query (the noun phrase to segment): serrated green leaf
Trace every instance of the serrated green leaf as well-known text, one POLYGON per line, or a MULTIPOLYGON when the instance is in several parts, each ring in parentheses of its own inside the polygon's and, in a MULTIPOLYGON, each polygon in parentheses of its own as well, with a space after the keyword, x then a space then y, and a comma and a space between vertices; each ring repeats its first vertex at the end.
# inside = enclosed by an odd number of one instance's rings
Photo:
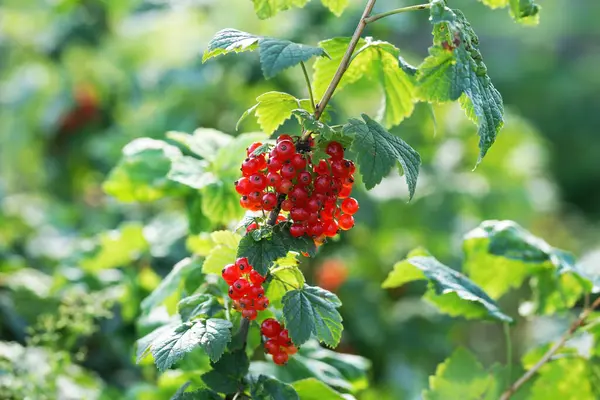
POLYGON ((228 321, 220 319, 209 319, 205 320, 199 320, 192 322, 185 322, 163 333, 152 342, 151 351, 158 369, 164 371, 180 360, 189 352, 198 346, 202 347, 212 361, 218 360, 225 350, 227 344, 231 339, 231 332, 232 324, 228 321))
POLYGON ((461 315, 467 318, 487 318, 507 322, 513 321, 510 317, 501 312, 497 304, 478 286, 464 275, 442 264, 433 257, 429 256, 413 256, 396 264, 382 285, 383 288, 395 288, 412 281, 426 279, 430 284, 426 298, 435 304, 443 311, 452 315, 461 315))
POLYGON ((417 77, 418 96, 423 100, 431 102, 440 102, 460 100, 461 105, 469 118, 478 125, 479 144, 480 152, 478 163, 480 162, 494 142, 504 123, 503 118, 503 104, 501 95, 494 87, 489 77, 478 46, 479 40, 469 23, 460 11, 447 8, 442 1, 436 1, 431 8, 431 20, 434 25, 434 44, 429 50, 429 55, 418 68, 417 77))
POLYGON ((178 311, 183 321, 189 320, 199 316, 204 316, 211 317, 223 309, 223 307, 214 296, 207 294, 196 294, 184 298, 180 300, 177 306, 178 311))
MULTIPOLYGON (((302 288, 305 282, 304 276, 297 266, 297 262, 295 256, 292 257, 294 261, 292 265, 287 265, 279 260, 286 260, 284 259, 280 259, 276 261, 276 267, 271 270, 271 275, 273 278, 269 283, 265 294, 269 299, 271 304, 275 306, 280 305, 282 297, 290 290, 302 288)), ((294 254, 291 252, 287 255, 294 254)))
POLYGON ((527 24, 538 24, 540 7, 532 0, 479 0, 484 4, 493 9, 498 8, 504 8, 510 4, 510 14, 516 21, 527 24))
POLYGON ((300 63, 308 60, 316 56, 322 57, 328 55, 321 47, 315 47, 294 43, 290 41, 272 38, 261 38, 259 46, 260 58, 261 66, 264 76, 268 79, 276 75, 283 70, 300 63))
POLYGON ((211 171, 212 171, 221 178, 230 177, 230 181, 225 183, 232 187, 235 179, 239 178, 240 172, 240 162, 246 158, 246 150, 253 142, 263 142, 268 139, 269 135, 262 132, 253 132, 241 134, 234 138, 234 140, 225 147, 218 150, 214 161, 211 165, 211 171))
POLYGON ((264 19, 271 18, 279 12, 284 11, 292 7, 302 7, 310 0, 253 0, 255 12, 260 19, 264 19))
POLYGON ((544 400, 553 399, 570 400, 595 399, 591 386, 589 377, 590 373, 589 363, 585 360, 581 358, 562 358, 552 361, 541 367, 537 374, 537 378, 533 384, 528 400, 544 400))
POLYGON ((247 51, 252 51, 257 48, 260 37, 248 33, 233 29, 223 29, 215 34, 209 43, 206 51, 204 52, 202 60, 203 63, 209 59, 223 54, 227 54, 233 52, 237 53, 247 51))
POLYGON ((237 351, 230 353, 225 353, 217 363, 211 363, 213 370, 202 375, 202 379, 210 388, 219 392, 228 394, 237 392, 239 388, 240 382, 249 369, 249 361, 244 351, 237 351))
MULTIPOLYGON (((368 38, 359 40, 354 58, 337 87, 336 94, 347 85, 354 83, 363 78, 367 78, 377 81, 382 85, 384 96, 383 106, 379 114, 385 126, 390 127, 398 124, 414 111, 414 79, 401 68, 398 49, 388 42, 374 41, 368 38)), ((320 58, 315 62, 314 67, 313 85, 317 98, 321 97, 334 76, 338 66, 349 44, 350 38, 334 38, 319 43, 331 57, 331 59, 320 58)))
POLYGON ((484 398, 486 393, 491 389, 494 383, 493 377, 485 371, 483 367, 471 353, 464 349, 459 348, 450 357, 437 367, 436 374, 430 377, 428 390, 424 391, 423 396, 423 400, 446 400, 450 399, 473 400, 480 400, 484 398))
POLYGON ((253 112, 256 117, 259 124, 265 133, 271 134, 283 123, 292 116, 292 111, 300 107, 300 101, 293 96, 289 94, 281 92, 268 92, 257 97, 257 104, 246 111, 237 123, 239 124, 245 117, 253 112))
POLYGON ((223 245, 232 248, 237 248, 238 245, 241 239, 240 235, 234 232, 227 230, 218 230, 220 231, 215 231, 210 234, 210 236, 213 242, 218 245, 223 245))
POLYGON ((257 241, 250 235, 246 235, 240 242, 237 254, 238 257, 247 257, 250 263, 260 274, 265 275, 276 260, 287 255, 288 251, 305 252, 312 256, 317 251, 313 241, 305 237, 295 238, 290 235, 288 224, 279 224, 274 227, 272 236, 267 238, 263 238, 257 241))
POLYGON ((123 148, 122 157, 113 169, 103 184, 103 191, 123 202, 151 202, 170 195, 181 193, 181 187, 167 178, 170 169, 172 159, 182 157, 182 153, 177 147, 170 145, 163 141, 146 138, 140 138, 132 141, 123 148))
POLYGON ((197 155, 208 161, 214 161, 215 158, 219 149, 225 147, 232 142, 234 138, 227 134, 217 130, 208 128, 198 128, 190 135, 186 133, 171 131, 166 134, 166 137, 184 146, 192 152, 197 155))
POLYGON ((292 385, 302 400, 344 400, 341 394, 322 382, 314 378, 309 378, 294 382, 292 385))
POLYGON ((291 339, 297 345, 301 345, 310 339, 312 333, 322 342, 331 347, 336 347, 340 340, 343 328, 342 323, 342 317, 336 309, 341 306, 340 300, 332 293, 318 287, 305 285, 300 289, 287 292, 282 299, 283 307, 283 317, 291 339))
POLYGON ((416 151, 400 138, 392 135, 376 122, 363 113, 364 122, 358 119, 350 119, 348 124, 344 126, 344 135, 353 137, 352 150, 357 156, 357 163, 366 188, 371 189, 390 173, 391 169, 399 162, 403 168, 411 199, 414 195, 421 161, 420 156, 416 151))
POLYGON ((205 171, 208 165, 207 161, 199 160, 195 158, 186 156, 182 156, 173 160, 167 178, 173 181, 177 182, 195 189, 200 189, 217 181, 217 179, 213 173, 205 171))
POLYGON ((331 138, 336 132, 328 125, 316 119, 313 114, 304 109, 295 109, 291 114, 295 115, 305 130, 318 133, 326 138, 331 138))
POLYGON ((193 391, 187 392, 185 391, 190 384, 190 381, 183 386, 172 396, 170 400, 223 400, 216 392, 208 389, 201 389, 193 391))
POLYGON ((252 381, 250 390, 252 399, 261 400, 301 400, 292 386, 273 378, 261 375, 257 379, 252 381))
POLYGON ((202 271, 206 274, 220 274, 223 268, 228 264, 235 263, 237 248, 242 236, 230 231, 216 231, 211 234, 212 241, 214 245, 207 256, 204 262, 202 271))
POLYGON ((202 268, 202 262, 198 259, 193 259, 188 257, 177 263, 169 273, 162 279, 160 283, 149 296, 144 299, 141 304, 141 308, 144 313, 148 313, 154 308, 161 304, 168 298, 179 290, 187 276, 193 271, 202 268))
POLYGON ((136 363, 140 363, 146 356, 150 351, 153 344, 157 339, 163 335, 167 334, 172 331, 182 323, 178 318, 168 324, 162 326, 149 333, 143 337, 137 340, 136 345, 136 363))
POLYGON ((239 205, 239 196, 235 190, 234 186, 230 184, 228 185, 221 181, 219 181, 206 186, 201 189, 202 201, 201 207, 203 215, 207 217, 216 225, 226 225, 242 217, 244 212, 239 205))
POLYGON ((349 0, 321 0, 324 6, 325 6, 334 14, 339 17, 343 12, 346 8, 348 6, 349 0))
POLYGON ((212 370, 203 374, 202 377, 203 382, 211 389, 221 393, 230 394, 236 393, 239 389, 240 383, 237 379, 219 372, 220 371, 212 370))
POLYGON ((251 155, 252 156, 256 157, 263 154, 269 153, 269 152, 273 146, 273 145, 269 143, 265 143, 261 145, 254 150, 251 155))

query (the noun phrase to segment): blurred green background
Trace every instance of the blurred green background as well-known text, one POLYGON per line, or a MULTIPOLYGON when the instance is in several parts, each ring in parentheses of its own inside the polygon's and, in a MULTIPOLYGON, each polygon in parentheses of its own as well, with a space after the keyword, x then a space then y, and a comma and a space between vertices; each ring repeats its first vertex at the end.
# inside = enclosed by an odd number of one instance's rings
MULTIPOLYGON (((269 81, 263 79, 256 54, 225 56, 202 65, 200 56, 215 31, 228 27, 313 45, 326 38, 352 35, 364 2, 355 0, 339 19, 314 0, 303 9, 285 11, 264 22, 255 17, 250 0, 1 0, 0 13, 0 368, 13 372, 0 375, 0 399, 3 387, 18 387, 35 398, 96 399, 168 399, 182 381, 174 370, 159 377, 152 366, 135 367, 133 344, 150 317, 140 315, 139 304, 178 260, 187 255, 185 240, 188 230, 183 201, 165 199, 149 204, 120 204, 102 193, 101 183, 120 157, 122 147, 136 137, 162 138, 170 130, 190 132, 200 126, 236 135, 236 121, 261 92, 276 90, 307 97, 301 70, 296 67, 269 81), (18 359, 19 371, 10 369, 18 359)), ((419 244, 450 265, 459 266, 461 236, 484 219, 513 219, 551 243, 591 260, 598 259, 600 204, 600 74, 596 73, 600 62, 600 3, 592 0, 542 0, 541 23, 536 28, 515 24, 506 10, 491 10, 475 0, 451 0, 449 6, 463 10, 478 34, 490 77, 505 99, 506 125, 482 164, 472 172, 478 155, 476 129, 456 104, 435 106, 435 124, 427 106, 418 105, 414 115, 393 130, 422 154, 423 165, 415 199, 408 204, 403 177, 389 177, 373 191, 355 193, 361 204, 356 227, 302 266, 309 280, 340 294, 345 328, 340 351, 363 355, 372 361, 370 387, 357 397, 367 399, 416 399, 437 365, 459 344, 473 349, 485 363, 505 359, 501 326, 457 321, 439 314, 419 299, 421 285, 387 292, 379 288, 391 266, 419 244)), ((394 43, 407 61, 417 65, 425 56, 431 40, 427 11, 386 17, 367 29, 367 35, 394 43)), ((333 99, 335 124, 364 112, 375 115, 381 101, 378 89, 368 81, 347 88, 333 99)), ((549 338, 564 322, 546 317, 520 326, 515 332, 517 353, 549 338)), ((510 292, 500 303, 516 318, 527 288, 510 292)), ((401 1, 379 0, 376 12, 411 4, 401 1)), ((239 131, 258 131, 256 123, 248 118, 239 131)), ((299 130, 290 120, 279 132, 299 130)))

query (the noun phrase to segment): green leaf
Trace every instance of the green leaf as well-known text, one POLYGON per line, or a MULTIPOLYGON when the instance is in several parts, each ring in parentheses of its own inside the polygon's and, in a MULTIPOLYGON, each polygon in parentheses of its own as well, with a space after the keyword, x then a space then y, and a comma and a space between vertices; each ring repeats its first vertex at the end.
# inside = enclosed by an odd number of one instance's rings
POLYGON ((302 400, 344 400, 341 394, 331 388, 324 383, 314 378, 308 378, 310 379, 305 379, 294 382, 292 385, 302 400))
POLYGON ((223 54, 227 54, 232 52, 236 53, 255 50, 258 46, 259 37, 248 33, 233 29, 224 29, 216 33, 209 43, 207 50, 204 52, 202 60, 203 63, 209 59, 223 54))
POLYGON ((487 391, 491 389, 494 383, 493 377, 485 371, 483 367, 471 353, 464 349, 459 348, 450 357, 437 367, 436 374, 430 377, 429 385, 429 389, 423 392, 423 400, 446 400, 450 399, 473 400, 479 400, 484 398, 487 391))
MULTIPOLYGON (((399 50, 389 42, 375 41, 368 38, 359 40, 354 58, 337 87, 336 93, 348 85, 356 82, 364 78, 379 82, 383 88, 384 98, 383 106, 380 113, 380 118, 386 127, 391 127, 400 123, 403 119, 412 114, 414 107, 414 79, 401 67, 399 59, 399 50)), ((318 43, 330 55, 331 59, 321 58, 316 60, 314 67, 313 85, 317 98, 321 98, 331 81, 349 44, 350 38, 334 38, 318 43)))
POLYGON ((207 217, 216 225, 226 225, 235 220, 239 219, 243 216, 244 212, 239 205, 239 197, 232 183, 228 183, 219 181, 205 186, 201 189, 202 201, 201 207, 203 215, 207 217))
POLYGON ((225 350, 227 344, 231 339, 231 332, 232 324, 228 321, 220 319, 208 319, 206 320, 199 320, 192 322, 185 322, 163 333, 154 340, 150 348, 156 364, 160 371, 164 371, 183 358, 185 354, 189 352, 198 346, 202 347, 208 355, 212 361, 218 360, 225 350))
POLYGON ((170 323, 162 326, 158 328, 141 338, 137 340, 136 363, 140 363, 147 355, 150 351, 154 342, 160 337, 167 334, 176 328, 182 323, 178 318, 170 323))
POLYGON ((223 393, 234 393, 238 391, 240 382, 244 376, 248 372, 249 362, 245 352, 240 350, 232 353, 225 353, 217 363, 211 363, 212 370, 202 375, 202 380, 213 390, 223 393))
POLYGON ((186 321, 199 316, 204 316, 211 317, 223 309, 223 307, 214 296, 207 294, 197 294, 183 298, 178 304, 177 307, 182 320, 186 321))
POLYGON ((211 165, 211 171, 212 171, 221 178, 230 177, 230 181, 226 182, 227 185, 233 187, 233 183, 235 179, 239 178, 240 172, 240 162, 247 157, 246 150, 253 142, 263 142, 268 139, 269 135, 261 132, 253 132, 241 134, 234 138, 234 140, 225 147, 221 148, 217 153, 214 161, 211 165))
POLYGON ((348 124, 343 127, 344 135, 353 137, 352 150, 357 156, 357 162, 366 188, 371 189, 381 182, 384 177, 388 175, 393 167, 399 162, 403 168, 411 200, 415 192, 421 159, 419 154, 403 140, 389 133, 380 125, 362 113, 364 122, 358 119, 350 119, 348 124))
POLYGON ((304 252, 312 256, 316 253, 316 247, 313 241, 305 237, 295 238, 289 233, 289 228, 288 224, 278 224, 273 229, 273 234, 269 237, 264 237, 259 240, 255 240, 251 235, 247 235, 241 239, 237 253, 237 257, 247 257, 250 263, 260 274, 265 275, 276 260, 286 256, 289 251, 304 252))
POLYGON ((178 185, 166 178, 171 168, 171 160, 182 156, 181 152, 177 147, 170 145, 165 142, 148 138, 140 138, 132 141, 123 148, 122 157, 103 184, 103 191, 123 202, 151 202, 167 196, 179 193, 178 185))
POLYGON ((170 400, 222 400, 222 398, 215 392, 211 390, 205 389, 202 389, 191 392, 186 392, 182 393, 180 397, 175 397, 170 400))
POLYGON ((291 339, 297 345, 301 345, 310 339, 312 333, 322 342, 331 347, 336 347, 340 340, 343 328, 342 323, 342 317, 336 309, 341 306, 340 300, 332 293, 318 287, 313 287, 306 285, 300 289, 289 291, 284 296, 282 300, 283 306, 283 317, 291 339))
POLYGON ((303 127, 306 130, 319 133, 321 135, 325 138, 331 140, 336 133, 330 126, 315 118, 313 114, 304 109, 295 109, 292 113, 296 116, 303 127))
POLYGON ((533 384, 528 400, 546 400, 550 399, 573 400, 592 399, 596 398, 593 394, 589 378, 590 374, 590 367, 588 362, 581 358, 561 358, 552 361, 541 367, 537 374, 537 378, 533 384))
POLYGON ((251 393, 252 399, 259 400, 300 400, 299 396, 291 385, 282 382, 276 379, 261 375, 251 383, 251 393))
POLYGON ((216 274, 220 275, 222 270, 227 264, 234 263, 236 258, 236 253, 238 245, 242 237, 236 233, 229 231, 216 231, 211 234, 211 237, 214 244, 206 258, 203 267, 203 272, 207 274, 216 274))
POLYGON ((409 254, 409 258, 396 264, 382 285, 383 288, 395 288, 412 281, 425 279, 430 283, 426 298, 435 304, 443 311, 452 315, 459 315, 469 318, 488 318, 508 322, 513 319, 502 313, 497 304, 478 286, 464 275, 442 264, 433 257, 429 256, 413 256, 409 254))
POLYGON ((483 3, 493 9, 498 8, 504 8, 510 4, 510 15, 517 21, 526 24, 537 24, 539 21, 539 15, 540 7, 532 0, 479 0, 483 3))
POLYGON ((349 0, 321 0, 324 6, 325 6, 334 14, 339 17, 343 12, 346 8, 348 6, 349 0))
POLYGON ((253 0, 255 10, 256 14, 260 19, 264 19, 271 18, 279 12, 284 11, 292 7, 302 7, 310 0, 253 0))
POLYGON ((232 136, 217 130, 208 128, 198 128, 190 135, 186 133, 172 131, 167 133, 166 137, 182 145, 195 154, 208 161, 214 161, 218 150, 230 144, 234 139, 232 136))
POLYGON ((149 250, 149 245, 143 234, 143 227, 137 223, 129 222, 131 223, 123 223, 118 230, 113 230, 101 233, 97 238, 97 248, 90 255, 83 258, 80 262, 81 267, 87 271, 96 271, 124 266, 128 265, 149 250))
POLYGON ((160 283, 149 296, 144 299, 141 304, 141 308, 144 313, 148 313, 153 309, 164 302, 168 298, 179 290, 186 278, 193 271, 201 268, 202 262, 197 259, 188 258, 182 260, 175 265, 168 275, 163 278, 160 283))
POLYGON ((431 102, 442 102, 459 100, 468 117, 478 125, 479 143, 480 153, 478 163, 480 162, 494 142, 498 133, 504 124, 503 117, 504 112, 502 98, 491 82, 489 77, 478 46, 479 41, 475 33, 462 13, 457 10, 451 10, 445 6, 443 1, 432 2, 431 13, 431 20, 434 25, 434 44, 429 50, 429 55, 418 68, 417 77, 418 96, 423 100, 431 102))
POLYGON ((325 56, 328 54, 321 48, 294 43, 290 41, 272 38, 262 38, 259 43, 260 60, 263 73, 266 79, 273 77, 283 70, 300 63, 308 60, 315 56, 325 56))
POLYGON ((293 96, 289 94, 281 92, 268 92, 261 95, 256 99, 258 103, 246 111, 238 121, 238 125, 248 115, 254 113, 259 124, 265 133, 271 134, 283 123, 292 116, 292 111, 300 107, 300 101, 293 96))
POLYGON ((269 283, 265 294, 269 299, 271 304, 276 306, 280 304, 283 297, 288 291, 295 288, 298 289, 302 288, 305 282, 304 276, 298 267, 295 254, 290 252, 286 258, 290 257, 294 261, 292 265, 282 263, 280 259, 275 262, 276 267, 271 269, 270 273, 273 278, 269 283))
POLYGON ((208 163, 202 160, 197 160, 196 158, 185 156, 173 160, 171 167, 168 173, 167 178, 173 181, 177 182, 195 189, 200 189, 212 183, 216 182, 217 178, 210 172, 206 172, 206 170, 208 163))

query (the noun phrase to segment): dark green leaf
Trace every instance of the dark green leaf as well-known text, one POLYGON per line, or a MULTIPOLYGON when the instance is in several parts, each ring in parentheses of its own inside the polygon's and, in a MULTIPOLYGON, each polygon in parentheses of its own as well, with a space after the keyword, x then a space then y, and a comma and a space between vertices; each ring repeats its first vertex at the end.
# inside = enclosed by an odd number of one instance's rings
POLYGON ((250 263, 260 274, 265 275, 274 262, 278 259, 286 256, 289 251, 305 252, 312 256, 317 251, 313 241, 305 237, 295 238, 290 235, 288 224, 279 224, 274 227, 272 236, 263 238, 257 241, 250 235, 246 235, 240 242, 237 254, 238 257, 247 257, 250 263))
POLYGON ((282 300, 283 306, 283 317, 291 338, 296 345, 301 345, 310 339, 312 333, 322 342, 331 347, 336 347, 340 340, 343 328, 342 323, 342 317, 336 309, 341 306, 340 300, 332 293, 318 287, 313 287, 306 285, 300 289, 289 291, 284 296, 282 300))
POLYGON ((283 70, 300 63, 306 61, 315 56, 325 56, 328 54, 321 48, 294 43, 290 41, 272 38, 262 38, 259 45, 260 59, 262 69, 264 76, 268 79, 276 75, 283 70))
POLYGON ((301 124, 305 130, 318 133, 324 137, 330 139, 336 132, 328 125, 316 119, 314 115, 303 109, 295 109, 292 113, 296 116, 301 124))
POLYGON ((231 353, 225 353, 217 363, 211 363, 213 370, 202 375, 202 380, 212 389, 224 393, 235 393, 239 388, 241 380, 248 371, 249 365, 249 360, 244 351, 238 351, 231 353))
POLYGON ((348 124, 344 125, 344 135, 353 137, 352 150, 356 155, 361 175, 367 189, 371 189, 379 183, 391 170, 398 162, 402 165, 411 199, 415 191, 421 159, 416 151, 400 138, 389 133, 379 124, 363 114, 364 122, 358 119, 350 119, 348 124))
POLYGON ((181 315, 182 320, 186 321, 199 316, 206 316, 211 317, 223 309, 223 308, 214 296, 207 294, 196 294, 185 298, 180 301, 177 306, 179 314, 181 315))
POLYGON ((282 382, 276 379, 261 375, 251 383, 251 391, 252 399, 259 400, 300 400, 299 396, 291 385, 282 382))
POLYGON ((186 387, 190 384, 189 382, 181 388, 170 400, 222 400, 222 398, 215 392, 211 390, 207 389, 203 389, 187 392, 185 392, 186 387))

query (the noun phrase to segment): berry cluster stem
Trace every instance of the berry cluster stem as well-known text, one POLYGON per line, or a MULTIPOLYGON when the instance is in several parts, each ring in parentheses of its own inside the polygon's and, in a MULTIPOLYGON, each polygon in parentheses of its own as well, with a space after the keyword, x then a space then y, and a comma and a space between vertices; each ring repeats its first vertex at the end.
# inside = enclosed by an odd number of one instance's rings
POLYGON ((500 398, 500 400, 509 400, 514 393, 535 375, 541 367, 545 365, 564 345, 567 341, 580 327, 584 325, 587 319, 590 315, 600 304, 600 296, 588 307, 584 309, 576 320, 571 325, 567 331, 563 335, 544 355, 539 361, 504 392, 500 398))

